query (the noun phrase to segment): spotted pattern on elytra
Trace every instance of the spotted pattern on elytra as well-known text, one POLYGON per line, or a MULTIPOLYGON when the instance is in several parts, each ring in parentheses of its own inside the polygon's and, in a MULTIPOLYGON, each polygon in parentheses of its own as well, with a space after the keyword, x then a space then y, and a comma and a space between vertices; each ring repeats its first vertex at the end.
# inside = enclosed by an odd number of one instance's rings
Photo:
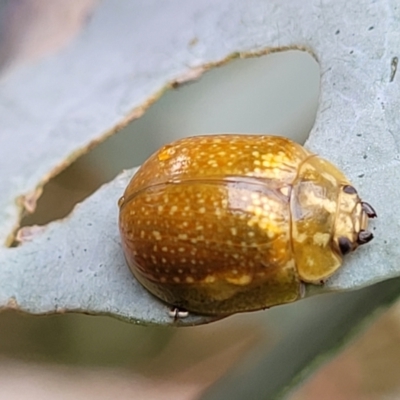
POLYGON ((126 258, 132 271, 139 281, 155 295, 175 306, 207 314, 224 314, 253 310, 293 301, 301 297, 303 282, 320 283, 339 269, 344 254, 373 237, 365 233, 368 217, 376 216, 372 207, 360 200, 356 191, 341 172, 327 161, 309 152, 301 146, 285 138, 259 135, 217 135, 186 138, 165 146, 155 153, 145 162, 132 179, 119 203, 120 209, 119 225, 126 258))
POLYGON ((250 283, 254 277, 266 276, 270 270, 278 267, 292 258, 290 245, 289 228, 289 199, 278 192, 269 189, 258 183, 249 184, 245 187, 236 187, 234 183, 219 181, 220 182, 200 181, 179 184, 160 185, 131 198, 129 215, 125 217, 122 227, 128 240, 127 244, 134 255, 137 268, 150 279, 176 283, 213 282, 220 279, 241 285, 250 283), (218 265, 217 269, 211 265, 218 265))
POLYGON ((134 193, 148 185, 150 181, 152 185, 179 180, 186 180, 202 178, 224 179, 228 177, 254 177, 274 180, 278 178, 281 183, 292 183, 297 173, 298 162, 310 154, 300 146, 284 138, 278 137, 271 141, 270 136, 238 135, 219 135, 213 136, 193 137, 182 139, 172 144, 166 145, 145 162, 135 176, 129 187, 129 193, 134 193))

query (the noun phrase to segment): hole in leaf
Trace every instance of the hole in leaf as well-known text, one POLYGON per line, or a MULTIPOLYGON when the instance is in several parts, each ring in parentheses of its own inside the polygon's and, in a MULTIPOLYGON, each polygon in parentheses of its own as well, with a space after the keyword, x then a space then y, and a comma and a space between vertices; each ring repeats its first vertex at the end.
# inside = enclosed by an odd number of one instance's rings
POLYGON ((34 213, 23 218, 21 226, 40 225, 65 217, 71 211, 75 204, 83 200, 103 184, 113 179, 121 170, 140 165, 150 154, 164 144, 181 137, 210 133, 230 132, 275 134, 289 137, 300 143, 304 143, 314 123, 319 95, 319 66, 309 53, 299 51, 287 51, 259 57, 234 60, 221 67, 215 68, 206 73, 198 80, 168 91, 140 118, 80 158, 46 184, 34 213))

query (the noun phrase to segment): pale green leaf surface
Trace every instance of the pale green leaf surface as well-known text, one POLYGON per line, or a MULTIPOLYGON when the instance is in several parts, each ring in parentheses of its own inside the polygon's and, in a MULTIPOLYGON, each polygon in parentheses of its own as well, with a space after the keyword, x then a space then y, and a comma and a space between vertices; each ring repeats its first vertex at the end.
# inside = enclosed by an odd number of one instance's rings
MULTIPOLYGON (((377 209, 379 218, 373 225, 376 238, 373 243, 349 257, 344 267, 318 292, 355 289, 399 275, 400 269, 396 262, 400 255, 397 236, 400 221, 395 212, 400 205, 399 187, 398 120, 400 84, 399 76, 392 76, 391 62, 399 51, 400 11, 395 1, 369 2, 326 1, 284 2, 253 0, 245 3, 232 0, 214 1, 172 1, 122 2, 102 1, 85 29, 68 47, 36 64, 20 68, 0 84, 0 119, 2 123, 0 154, 0 238, 3 242, 18 222, 17 197, 31 192, 76 154, 129 119, 140 114, 140 108, 172 80, 187 76, 207 64, 222 60, 237 52, 255 52, 270 48, 306 48, 316 56, 321 66, 321 98, 318 116, 307 146, 340 166, 353 181, 363 197, 377 209), (194 38, 198 39, 195 47, 188 44, 194 38)), ((0 307, 13 306, 32 313, 44 313, 66 310, 108 314, 144 323, 168 323, 167 308, 147 294, 131 277, 124 262, 117 230, 117 200, 127 179, 124 174, 89 198, 64 220, 53 223, 18 248, 1 248, 0 307)), ((200 323, 206 320, 194 317, 183 324, 200 323)))

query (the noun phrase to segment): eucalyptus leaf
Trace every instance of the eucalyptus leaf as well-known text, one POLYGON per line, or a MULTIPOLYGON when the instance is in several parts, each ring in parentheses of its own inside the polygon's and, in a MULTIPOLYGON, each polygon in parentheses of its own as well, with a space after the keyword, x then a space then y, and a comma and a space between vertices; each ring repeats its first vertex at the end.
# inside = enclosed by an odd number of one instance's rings
MULTIPOLYGON (((321 96, 318 116, 306 146, 341 167, 351 179, 364 199, 376 208, 379 218, 373 225, 376 237, 373 243, 347 258, 343 269, 319 289, 309 289, 308 294, 356 289, 400 275, 400 268, 396 262, 400 255, 397 237, 400 221, 395 212, 400 207, 399 180, 398 118, 400 85, 395 63, 399 50, 400 11, 394 0, 349 2, 344 0, 288 2, 252 0, 245 3, 232 0, 176 1, 119 2, 107 0, 101 2, 83 31, 69 46, 35 64, 23 66, 4 78, 0 85, 0 118, 2 127, 0 153, 0 240, 6 244, 19 221, 21 208, 33 209, 43 183, 93 145, 137 117, 174 82, 197 77, 211 66, 237 56, 302 48, 315 56, 321 67, 321 96)), ((124 173, 86 200, 66 219, 49 224, 16 248, 1 247, 0 307, 10 307, 33 313, 77 311, 98 314, 107 314, 139 323, 171 324, 167 306, 154 299, 133 280, 123 258, 117 228, 117 201, 131 173, 124 173)), ((208 323, 211 319, 193 316, 179 322, 185 324, 208 323)))
POLYGON ((104 186, 86 201, 76 207, 72 215, 63 220, 53 222, 38 230, 29 228, 23 228, 23 245, 9 249, 1 253, 2 264, 11 267, 0 269, 0 282, 2 282, 0 294, 0 304, 34 314, 73 312, 80 312, 99 315, 109 315, 135 323, 147 324, 160 324, 191 325, 210 322, 214 318, 191 315, 187 318, 175 320, 169 316, 170 307, 157 300, 150 294, 135 280, 127 267, 119 238, 117 218, 118 212, 117 202, 131 174, 126 172, 111 183, 104 186))

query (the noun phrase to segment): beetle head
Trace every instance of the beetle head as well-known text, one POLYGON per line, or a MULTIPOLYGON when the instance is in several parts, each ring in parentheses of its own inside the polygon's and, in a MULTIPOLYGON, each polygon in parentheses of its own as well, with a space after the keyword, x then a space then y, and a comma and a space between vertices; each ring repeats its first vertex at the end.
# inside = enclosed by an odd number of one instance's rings
POLYGON ((375 210, 367 203, 361 201, 355 188, 350 185, 343 185, 340 192, 337 213, 335 223, 333 240, 340 254, 343 255, 355 250, 358 246, 366 243, 373 239, 373 234, 367 230, 369 218, 373 218, 377 216, 375 210))

